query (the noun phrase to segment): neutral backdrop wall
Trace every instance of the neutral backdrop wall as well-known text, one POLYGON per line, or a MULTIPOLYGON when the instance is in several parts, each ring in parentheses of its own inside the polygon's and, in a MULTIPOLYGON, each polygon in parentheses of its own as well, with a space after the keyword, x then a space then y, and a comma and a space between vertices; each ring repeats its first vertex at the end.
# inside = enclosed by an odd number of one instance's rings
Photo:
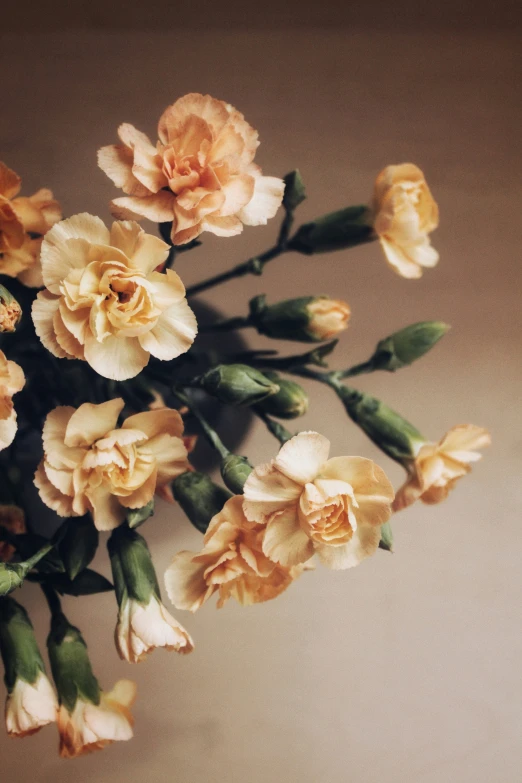
MULTIPOLYGON (((204 296, 207 302, 236 314, 253 294, 265 292, 273 299, 322 291, 345 297, 353 308, 353 321, 338 350, 338 366, 366 359, 378 339, 411 321, 442 318, 454 328, 434 351, 410 370, 361 379, 360 385, 402 412, 430 437, 437 438, 455 423, 473 422, 491 428, 494 442, 483 460, 440 507, 415 506, 394 519, 396 554, 380 553, 353 571, 308 573, 278 600, 248 609, 207 605, 195 616, 181 616, 196 640, 196 651, 188 658, 160 652, 138 667, 123 666, 113 649, 114 603, 112 595, 65 601, 67 613, 85 632, 96 673, 106 688, 122 675, 137 678, 136 739, 71 763, 58 760, 54 727, 20 743, 0 735, 1 779, 47 783, 127 781, 337 783, 442 783, 516 783, 522 775, 520 508, 520 325, 520 42, 517 30, 480 28, 475 22, 455 28, 427 24, 419 12, 418 28, 349 26, 332 29, 206 29, 203 18, 199 29, 25 32, 5 33, 2 42, 3 104, 0 132, 0 157, 22 175, 26 194, 42 186, 52 187, 68 215, 85 209, 108 219, 108 201, 117 191, 95 165, 96 148, 115 140, 117 124, 125 120, 152 134, 160 111, 187 91, 209 92, 236 105, 262 134, 258 158, 266 173, 281 175, 299 165, 310 196, 299 212, 303 220, 344 205, 367 200, 376 174, 387 163, 411 160, 423 168, 441 208, 441 227, 432 238, 441 255, 440 265, 418 281, 404 281, 387 268, 376 244, 318 259, 290 255, 268 267, 263 278, 245 278, 204 296)), ((309 387, 313 405, 302 426, 317 428, 332 440, 332 454, 364 454, 378 460, 398 485, 403 472, 370 445, 323 388, 309 387)), ((204 246, 181 258, 178 270, 187 284, 267 247, 277 231, 277 218, 266 228, 248 229, 237 239, 205 237, 204 246)), ((144 529, 161 573, 175 550, 198 547, 200 539, 179 510, 165 507, 144 529)), ((256 423, 242 448, 256 463, 272 457, 276 442, 256 423)), ((29 585, 23 593, 43 645, 48 620, 37 590, 29 585)), ((98 567, 107 574, 107 560, 100 557, 98 567)), ((42 13, 42 27, 54 26, 42 13)))

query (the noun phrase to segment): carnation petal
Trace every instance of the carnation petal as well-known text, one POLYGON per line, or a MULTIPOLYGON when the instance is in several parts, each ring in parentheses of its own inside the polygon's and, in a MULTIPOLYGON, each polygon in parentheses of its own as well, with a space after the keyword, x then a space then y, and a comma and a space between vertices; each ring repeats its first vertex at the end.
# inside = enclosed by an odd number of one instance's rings
POLYGON ((284 444, 281 448, 274 462, 275 466, 290 479, 303 485, 314 480, 326 463, 330 448, 330 441, 325 437, 317 432, 309 431, 299 433, 284 444))
POLYGON ((246 480, 244 487, 244 500, 243 507, 246 519, 257 522, 266 522, 273 513, 295 505, 302 492, 302 485, 292 480, 275 468, 272 462, 255 468, 246 480))
POLYGON ((137 179, 132 172, 133 160, 133 152, 128 148, 121 145, 109 145, 98 150, 98 166, 113 182, 116 186, 122 189, 126 193, 132 196, 141 197, 148 196, 150 192, 149 188, 137 179))
POLYGON ((124 407, 124 399, 116 398, 100 404, 85 403, 79 406, 70 417, 64 435, 64 443, 70 447, 88 447, 111 431, 115 429, 119 415, 124 407))
POLYGON ((338 546, 334 546, 316 543, 314 546, 319 559, 324 565, 333 570, 344 570, 358 565, 361 561, 375 553, 378 547, 381 535, 379 526, 363 525, 359 525, 349 543, 338 546))
POLYGON ((252 198, 246 206, 242 208, 238 215, 241 221, 246 225, 252 226, 265 225, 269 219, 275 216, 282 202, 285 187, 283 179, 267 176, 258 176, 255 180, 254 194, 252 198))
POLYGON ((166 260, 169 252, 169 246, 159 238, 147 233, 134 221, 119 221, 112 224, 111 231, 111 245, 121 250, 131 262, 132 266, 147 275, 166 260))
POLYGON ((212 585, 208 587, 204 577, 206 567, 206 563, 195 562, 195 553, 188 551, 182 551, 175 556, 165 573, 165 585, 168 597, 176 608, 194 612, 201 607, 217 588, 212 585))
POLYGON ((109 336, 102 342, 98 342, 93 335, 88 334, 85 343, 85 358, 94 370, 104 377, 114 380, 121 381, 135 377, 147 364, 149 360, 149 353, 142 348, 137 337, 109 336))
POLYGON ((163 360, 171 360, 187 352, 193 343, 197 333, 197 322, 195 316, 185 298, 175 303, 162 313, 153 329, 139 337, 140 345, 147 351, 157 358, 163 360))
POLYGON ((171 192, 165 191, 161 191, 153 195, 145 197, 132 196, 117 198, 111 202, 111 212, 114 217, 124 220, 129 219, 137 219, 146 218, 155 222, 168 222, 173 220, 173 209, 175 197, 171 192))
POLYGON ((55 356, 59 358, 70 358, 69 354, 61 348, 57 341, 54 330, 54 317, 59 307, 60 299, 47 291, 40 291, 32 306, 32 317, 36 333, 44 346, 48 350, 55 356))
POLYGON ((8 417, 0 420, 0 451, 11 445, 16 435, 17 429, 17 418, 15 410, 12 410, 8 417))
POLYGON ((313 556, 314 550, 312 541, 300 526, 295 508, 288 508, 281 512, 274 514, 267 526, 263 541, 263 553, 271 560, 287 567, 294 566, 305 562, 313 556))

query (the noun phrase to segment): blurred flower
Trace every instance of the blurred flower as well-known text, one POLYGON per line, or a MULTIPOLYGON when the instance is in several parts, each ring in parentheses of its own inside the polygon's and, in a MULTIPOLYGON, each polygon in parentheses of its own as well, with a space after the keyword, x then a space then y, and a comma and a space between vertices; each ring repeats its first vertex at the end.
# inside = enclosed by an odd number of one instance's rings
POLYGON ((34 733, 47 724, 55 721, 58 704, 54 691, 45 673, 45 667, 36 640, 31 622, 25 609, 13 599, 4 597, 0 602, 0 651, 4 665, 7 694, 5 713, 7 731, 10 736, 23 737, 34 733))
POLYGON ((123 423, 120 429, 116 429, 118 417, 125 404, 120 397, 98 405, 86 403, 75 409, 69 406, 57 407, 48 414, 43 430, 44 457, 35 474, 35 482, 43 502, 62 516, 81 516, 90 511, 99 530, 113 529, 124 521, 127 509, 141 508, 151 500, 155 492, 167 485, 172 479, 187 470, 187 452, 182 440, 183 422, 178 412, 170 409, 144 412, 128 417, 123 423))
POLYGON ((117 130, 122 144, 103 147, 98 154, 99 167, 129 196, 112 201, 112 213, 119 218, 148 218, 156 222, 172 222, 171 240, 176 246, 190 242, 206 230, 219 236, 230 236, 240 233, 244 225, 261 225, 274 216, 282 201, 285 183, 279 178, 262 176, 261 169, 253 163, 258 143, 258 134, 245 120, 242 114, 229 104, 211 97, 193 93, 183 97, 167 108, 159 120, 158 131, 159 140, 154 147, 147 136, 125 122, 117 130))
POLYGON ((222 607, 229 598, 234 597, 241 605, 248 605, 269 600, 281 594, 304 569, 300 566, 291 568, 277 564, 269 559, 263 552, 263 537, 265 533, 265 525, 248 522, 242 510, 243 496, 237 495, 228 500, 221 511, 212 520, 205 535, 203 549, 199 554, 186 551, 177 554, 165 574, 166 589, 170 599, 178 609, 185 609, 195 612, 215 593, 219 593, 218 607, 222 607))
POLYGON ((72 711, 68 711, 67 707, 63 704, 59 708, 57 720, 60 737, 60 756, 64 758, 73 758, 100 749, 113 742, 129 740, 133 735, 133 720, 130 710, 136 695, 136 684, 128 680, 119 680, 110 693, 101 692, 98 705, 79 696, 72 711))
POLYGON ((194 647, 191 637, 181 624, 176 621, 166 609, 159 598, 152 593, 146 606, 134 599, 125 600, 120 608, 115 637, 117 650, 121 658, 131 663, 137 663, 144 660, 146 656, 156 648, 161 647, 183 653, 191 653, 194 647))
POLYGON ((12 295, 9 290, 0 284, 0 333, 14 333, 22 317, 22 309, 18 301, 12 295))
MULTIPOLYGON (((15 536, 26 532, 25 516, 23 511, 19 506, 7 504, 2 504, 0 507, 0 528, 4 528, 9 533, 15 536)), ((0 561, 5 562, 10 561, 15 551, 15 547, 11 544, 0 539, 0 561)))
POLYGON ((55 692, 46 675, 40 671, 34 683, 30 683, 18 678, 11 693, 8 695, 5 712, 6 720, 6 726, 9 736, 23 737, 28 736, 38 731, 44 726, 52 722, 56 721, 58 704, 55 692))
POLYGON ((12 400, 12 396, 23 388, 25 383, 25 377, 22 368, 14 362, 7 359, 4 353, 0 349, 0 450, 4 449, 11 444, 15 436, 17 428, 17 419, 12 400))
POLYGON ((244 492, 244 512, 248 520, 267 526, 263 542, 263 552, 267 557, 287 567, 305 562, 316 553, 324 564, 333 569, 345 569, 356 565, 377 550, 381 534, 380 527, 390 517, 393 489, 383 470, 370 460, 360 457, 340 457, 328 459, 330 444, 326 438, 315 432, 301 432, 282 446, 276 458, 270 463, 256 467, 245 483, 244 492))
POLYGON ((62 216, 59 203, 54 199, 51 191, 43 188, 30 197, 16 197, 20 190, 21 178, 0 161, 0 273, 13 277, 18 277, 23 284, 37 288, 42 285, 42 277, 39 259, 42 238, 46 233, 62 216))
POLYGON ((170 269, 163 274, 153 270, 168 256, 168 247, 162 240, 146 233, 134 222, 114 222, 110 232, 99 218, 83 213, 63 221, 54 227, 44 239, 41 252, 43 277, 47 290, 40 292, 33 305, 33 319, 36 331, 45 347, 56 357, 84 359, 102 376, 116 380, 124 380, 136 376, 147 364, 151 354, 158 359, 170 360, 186 352, 193 343, 197 330, 196 319, 185 298, 185 289, 178 275, 170 269))
POLYGON ((471 468, 470 463, 480 460, 482 456, 475 450, 488 446, 492 440, 486 429, 473 425, 459 425, 454 427, 437 443, 426 442, 419 444, 416 456, 407 466, 409 475, 404 485, 398 490, 393 506, 393 511, 399 511, 419 499, 428 504, 438 503, 445 499, 458 479, 470 472, 471 468))
POLYGON ((429 189, 421 170, 413 164, 388 165, 378 176, 375 184, 372 208, 374 215, 373 223, 375 231, 379 238, 387 260, 391 267, 400 275, 407 278, 420 278, 424 267, 434 267, 440 258, 437 252, 431 245, 428 235, 438 226, 438 207, 429 189))

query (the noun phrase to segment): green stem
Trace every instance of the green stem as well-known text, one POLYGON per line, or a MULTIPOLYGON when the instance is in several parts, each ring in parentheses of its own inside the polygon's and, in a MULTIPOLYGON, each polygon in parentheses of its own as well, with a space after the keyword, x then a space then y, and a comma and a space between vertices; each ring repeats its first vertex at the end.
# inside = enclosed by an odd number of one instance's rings
POLYGON ((213 324, 199 325, 199 332, 220 331, 233 331, 231 330, 246 328, 252 326, 251 322, 249 317, 240 317, 231 318, 213 324))
POLYGON ((339 378, 344 378, 357 376, 357 375, 370 373, 375 371, 376 368, 371 360, 368 360, 343 371, 339 371, 337 374, 339 378))
POLYGON ((279 256, 286 251, 286 247, 276 245, 260 255, 253 257, 225 272, 209 278, 188 288, 186 292, 187 297, 195 295, 217 285, 221 284, 237 277, 241 277, 248 274, 261 275, 266 264, 271 260, 279 256))
POLYGON ((208 442, 219 454, 222 460, 228 457, 231 453, 222 442, 218 434, 211 426, 199 410, 196 404, 182 391, 175 387, 172 387, 172 392, 190 411, 197 420, 208 442))
POLYGON ((269 431, 280 443, 282 445, 294 436, 284 427, 284 426, 270 418, 267 414, 257 408, 253 408, 256 415, 262 420, 269 431))
POLYGON ((48 603, 49 609, 52 615, 55 616, 62 614, 61 602, 55 590, 47 583, 43 582, 40 586, 48 603))

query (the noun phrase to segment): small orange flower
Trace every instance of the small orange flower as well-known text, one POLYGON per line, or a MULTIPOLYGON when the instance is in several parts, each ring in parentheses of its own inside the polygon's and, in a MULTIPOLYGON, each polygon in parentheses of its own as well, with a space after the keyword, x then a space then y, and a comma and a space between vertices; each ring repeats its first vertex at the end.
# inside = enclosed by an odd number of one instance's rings
POLYGON ((129 196, 112 201, 112 213, 119 218, 147 218, 156 222, 172 222, 172 242, 176 245, 188 243, 205 231, 221 236, 230 236, 240 233, 244 225, 261 225, 274 216, 282 202, 284 183, 280 178, 262 176, 261 169, 253 163, 258 143, 258 134, 245 120, 242 114, 228 103, 195 93, 186 95, 167 108, 159 120, 158 131, 159 140, 155 147, 146 135, 124 122, 117 131, 122 144, 103 147, 98 154, 99 167, 129 196))
POLYGON ((30 197, 17 197, 21 186, 21 180, 19 176, 0 161, 0 273, 13 277, 18 277, 23 284, 33 287, 39 287, 43 284, 39 260, 42 238, 53 225, 62 218, 60 204, 54 199, 51 191, 43 188, 30 197))
POLYGON ((438 253, 430 244, 429 235, 438 225, 438 207, 428 187, 423 173, 417 166, 408 163, 388 166, 378 175, 375 185, 373 200, 373 225, 389 264, 398 274, 406 278, 420 278, 423 272, 423 268, 435 266, 439 259, 438 253))
POLYGON ((23 388, 25 383, 25 377, 22 368, 14 362, 7 359, 4 353, 0 350, 0 450, 4 449, 10 445, 14 439, 17 429, 17 419, 12 400, 12 396, 23 388))

